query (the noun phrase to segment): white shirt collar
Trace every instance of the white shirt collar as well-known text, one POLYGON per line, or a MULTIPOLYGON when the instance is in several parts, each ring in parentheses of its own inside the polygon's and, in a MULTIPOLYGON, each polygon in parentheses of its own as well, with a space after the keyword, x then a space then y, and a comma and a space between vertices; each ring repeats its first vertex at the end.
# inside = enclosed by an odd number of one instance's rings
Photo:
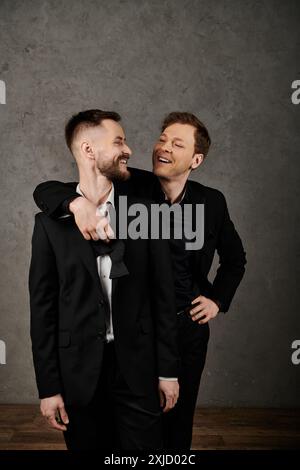
MULTIPOLYGON (((103 203, 99 205, 99 208, 101 208, 109 203, 114 207, 115 207, 114 202, 114 195, 115 191, 114 190, 114 186, 112 182, 112 186, 110 191, 106 199, 103 203)), ((85 196, 81 190, 80 187, 79 183, 78 183, 76 188, 76 192, 82 196, 85 197, 85 196)))

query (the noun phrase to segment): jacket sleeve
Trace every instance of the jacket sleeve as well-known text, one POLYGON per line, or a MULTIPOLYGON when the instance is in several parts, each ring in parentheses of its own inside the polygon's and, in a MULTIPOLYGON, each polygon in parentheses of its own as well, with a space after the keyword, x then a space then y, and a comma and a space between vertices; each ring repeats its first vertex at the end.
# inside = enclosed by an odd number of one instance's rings
POLYGON ((44 212, 48 216, 55 218, 57 218, 67 213, 66 212, 67 203, 79 196, 76 190, 77 183, 75 182, 65 183, 53 180, 41 183, 35 189, 33 195, 34 200, 40 210, 44 212))
POLYGON ((242 242, 230 218, 225 197, 221 193, 221 200, 223 208, 223 218, 219 233, 217 244, 217 249, 220 264, 212 287, 212 293, 211 298, 216 299, 221 303, 221 311, 225 312, 228 311, 229 307, 237 288, 241 281, 245 272, 246 256, 242 242))
MULTIPOLYGON (((47 215, 53 218, 57 218, 68 213, 68 204, 80 195, 76 192, 77 182, 71 182, 65 183, 55 180, 51 180, 39 184, 35 189, 33 195, 34 200, 39 209, 47 215)), ((152 197, 153 185, 158 183, 156 177, 150 172, 129 167, 128 169, 131 174, 129 180, 122 182, 116 182, 115 184, 120 194, 132 194, 136 196, 140 196, 150 198, 152 197)))
POLYGON ((155 322, 157 349, 158 376, 165 378, 173 378, 178 377, 179 361, 177 339, 177 319, 175 301, 174 283, 171 262, 170 250, 167 240, 150 240, 151 274, 152 283, 151 287, 152 293, 152 306, 155 322))
POLYGON ((56 267, 55 257, 42 222, 38 214, 35 219, 35 223, 32 240, 32 254, 29 275, 30 309, 31 313, 30 331, 32 344, 33 359, 39 396, 39 398, 44 398, 56 395, 62 391, 59 369, 57 339, 58 317, 58 304, 59 292, 58 275, 56 267))

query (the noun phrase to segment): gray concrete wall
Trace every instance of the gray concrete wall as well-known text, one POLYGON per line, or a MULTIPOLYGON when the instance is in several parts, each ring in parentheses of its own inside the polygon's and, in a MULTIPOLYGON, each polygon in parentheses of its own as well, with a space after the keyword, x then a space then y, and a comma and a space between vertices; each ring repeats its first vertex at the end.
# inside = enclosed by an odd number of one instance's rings
POLYGON ((64 144, 63 129, 66 120, 72 113, 93 107, 116 110, 122 114, 128 140, 134 151, 131 165, 151 169, 150 155, 162 117, 173 109, 193 111, 208 125, 214 144, 205 164, 192 176, 199 181, 222 190, 226 195, 231 214, 244 242, 248 257, 247 273, 228 314, 219 316, 211 325, 211 339, 207 363, 199 396, 199 404, 233 406, 298 406, 300 367, 291 363, 291 341, 300 338, 299 309, 299 248, 297 244, 299 225, 299 181, 300 107, 291 103, 292 81, 300 79, 299 60, 299 31, 300 5, 297 0, 277 1, 205 0, 144 0, 76 1, 0 0, 0 79, 6 84, 6 104, 0 104, 0 171, 1 269, 0 284, 1 308, 0 339, 6 343, 6 364, 0 365, 1 392, 0 402, 34 402, 37 398, 33 373, 29 335, 29 311, 27 283, 33 216, 36 211, 31 194, 36 184, 45 179, 75 180, 76 174, 74 164, 64 144))

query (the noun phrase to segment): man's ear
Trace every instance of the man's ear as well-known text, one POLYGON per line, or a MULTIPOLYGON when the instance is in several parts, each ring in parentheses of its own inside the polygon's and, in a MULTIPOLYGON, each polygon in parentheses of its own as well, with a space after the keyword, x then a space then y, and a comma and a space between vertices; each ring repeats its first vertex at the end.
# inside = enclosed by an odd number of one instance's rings
POLYGON ((192 162, 191 169, 194 170, 199 166, 200 166, 204 159, 204 155, 199 153, 193 156, 193 160, 192 162))
POLYGON ((94 160, 95 157, 93 149, 91 145, 88 141, 83 141, 81 144, 81 150, 82 152, 86 157, 94 160))

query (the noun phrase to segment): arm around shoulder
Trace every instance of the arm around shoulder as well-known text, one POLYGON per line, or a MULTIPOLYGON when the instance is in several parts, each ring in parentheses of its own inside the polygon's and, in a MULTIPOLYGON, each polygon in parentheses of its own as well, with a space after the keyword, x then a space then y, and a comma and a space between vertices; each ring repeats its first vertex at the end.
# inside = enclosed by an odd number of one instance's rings
POLYGON ((66 207, 64 204, 79 196, 76 190, 77 183, 75 182, 65 183, 58 181, 53 180, 41 183, 35 188, 33 195, 34 200, 40 210, 44 212, 48 216, 55 218, 57 218, 66 213, 66 207))

